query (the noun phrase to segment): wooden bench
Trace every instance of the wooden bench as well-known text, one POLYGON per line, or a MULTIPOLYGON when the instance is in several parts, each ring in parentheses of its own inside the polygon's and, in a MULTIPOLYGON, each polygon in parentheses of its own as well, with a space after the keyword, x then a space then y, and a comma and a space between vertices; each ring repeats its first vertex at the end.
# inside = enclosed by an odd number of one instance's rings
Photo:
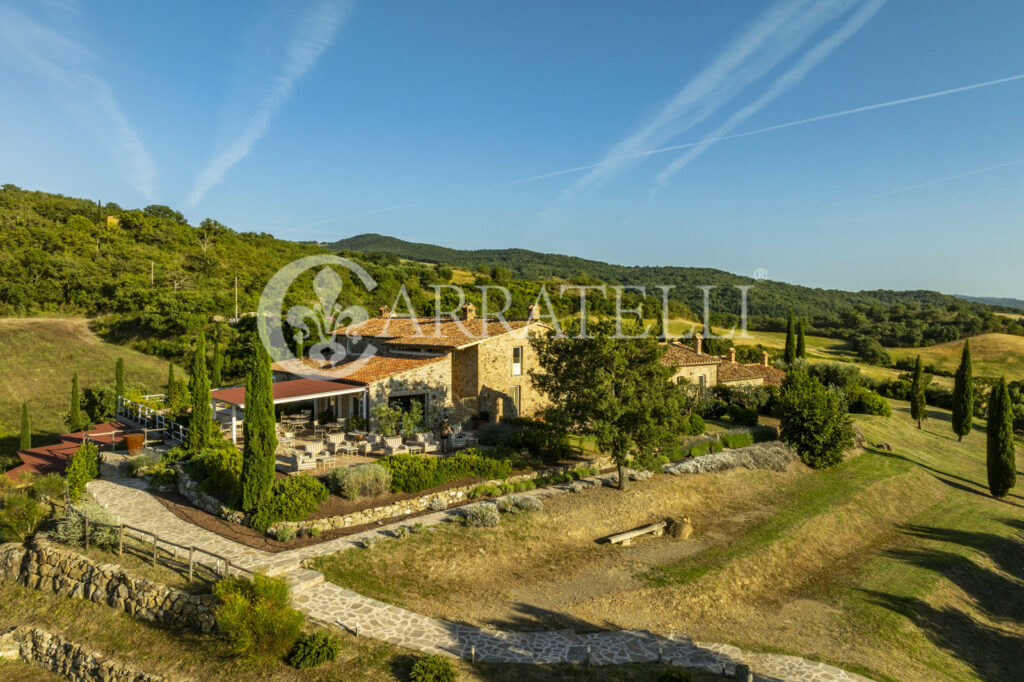
POLYGON ((662 536, 667 524, 665 521, 661 521, 616 534, 607 537, 607 542, 611 544, 620 544, 624 546, 630 545, 633 538, 647 534, 652 534, 656 536, 662 536))

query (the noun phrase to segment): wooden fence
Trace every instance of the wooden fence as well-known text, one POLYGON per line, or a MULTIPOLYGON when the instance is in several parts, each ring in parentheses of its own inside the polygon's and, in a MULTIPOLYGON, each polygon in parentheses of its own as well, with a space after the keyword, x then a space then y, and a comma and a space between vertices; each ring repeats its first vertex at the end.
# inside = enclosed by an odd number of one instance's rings
POLYGON ((206 570, 216 579, 228 576, 233 568, 237 572, 252 575, 252 571, 231 562, 227 557, 193 546, 187 546, 162 538, 153 532, 126 524, 109 524, 91 520, 70 502, 67 489, 65 489, 64 501, 65 513, 74 513, 82 519, 84 525, 83 534, 84 547, 88 549, 91 529, 97 527, 108 528, 118 532, 118 556, 123 556, 126 540, 136 540, 141 547, 140 554, 145 554, 156 567, 161 550, 169 560, 179 561, 179 549, 182 555, 180 560, 182 567, 187 554, 188 581, 192 582, 197 569, 201 568, 206 570))

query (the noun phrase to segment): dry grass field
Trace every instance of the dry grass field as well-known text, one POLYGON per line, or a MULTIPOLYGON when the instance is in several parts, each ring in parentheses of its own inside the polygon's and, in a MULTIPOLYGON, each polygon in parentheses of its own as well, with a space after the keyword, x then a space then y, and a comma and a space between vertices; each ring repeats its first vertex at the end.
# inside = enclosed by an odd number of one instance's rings
MULTIPOLYGON (((35 444, 43 444, 54 435, 65 432, 63 418, 68 409, 72 374, 77 371, 81 387, 114 381, 116 359, 124 358, 128 383, 153 392, 162 392, 167 374, 167 363, 163 360, 103 341, 90 330, 88 320, 84 318, 0 318, 0 348, 5 349, 0 361, 0 422, 14 433, 2 442, 2 452, 9 455, 16 449, 16 436, 20 423, 20 407, 23 400, 28 402, 35 444)), ((178 368, 178 377, 185 376, 184 371, 178 368)))
POLYGON ((685 632, 700 640, 724 641, 754 650, 787 652, 833 663, 880 680, 994 679, 1017 664, 1024 640, 1024 498, 1017 490, 1004 502, 987 496, 983 424, 960 445, 950 430, 948 413, 934 409, 922 432, 913 426, 905 403, 895 402, 893 418, 858 417, 868 441, 892 443, 894 452, 870 448, 829 472, 814 472, 795 464, 788 472, 744 471, 685 477, 659 476, 624 493, 608 488, 551 498, 540 513, 504 517, 498 529, 474 529, 455 524, 320 560, 328 579, 387 601, 453 620, 513 628, 646 628, 660 632, 685 632), (692 539, 648 538, 626 548, 595 543, 601 536, 669 515, 691 515, 697 530, 692 539))
MULTIPOLYGON (((998 377, 1005 376, 1009 380, 1024 380, 1024 337, 1006 334, 984 334, 970 338, 973 370, 976 376, 998 377)), ((959 365, 963 347, 961 340, 923 348, 905 349, 888 349, 893 359, 906 358, 912 359, 920 353, 923 362, 954 373, 959 365)))

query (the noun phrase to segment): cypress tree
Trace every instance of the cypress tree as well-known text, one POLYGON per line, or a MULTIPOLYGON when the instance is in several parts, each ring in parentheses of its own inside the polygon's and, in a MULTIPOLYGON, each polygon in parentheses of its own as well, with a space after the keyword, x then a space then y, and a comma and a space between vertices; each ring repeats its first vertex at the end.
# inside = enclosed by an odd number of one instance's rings
POLYGON ((83 430, 84 426, 82 419, 79 392, 79 384, 77 372, 73 374, 70 401, 70 410, 68 418, 68 427, 72 433, 83 430))
POLYGON ((270 367, 270 358, 257 338, 252 345, 252 356, 246 380, 245 407, 243 426, 244 446, 242 456, 241 486, 242 490, 242 510, 249 512, 254 511, 266 496, 274 480, 275 458, 277 443, 274 421, 275 417, 272 393, 272 375, 270 367))
POLYGON ((221 346, 218 340, 214 339, 214 343, 213 356, 211 364, 210 379, 212 388, 220 388, 222 384, 222 366, 223 362, 221 352, 221 346))
POLYGON ((987 472, 990 491, 993 496, 999 498, 1005 497, 1011 488, 1015 487, 1015 450, 1012 420, 1012 408, 1006 380, 1004 376, 993 390, 990 400, 987 433, 987 472))
POLYGON ((794 317, 792 309, 790 309, 788 318, 786 339, 784 353, 784 360, 789 366, 796 360, 797 356, 796 338, 794 317))
POLYGON ((31 430, 29 416, 29 412, 27 402, 23 402, 21 408, 20 450, 26 450, 31 449, 31 430))
POLYGON ((168 374, 166 388, 166 397, 169 402, 173 395, 176 385, 173 361, 169 361, 168 374))
POLYGON ((926 417, 926 403, 924 389, 923 366, 920 354, 916 360, 911 389, 910 399, 911 415, 913 419, 917 421, 918 429, 922 429, 922 422, 926 417))
POLYGON ((797 330, 796 354, 798 358, 806 359, 805 327, 803 317, 798 321, 797 330))
POLYGON ((123 358, 119 358, 116 363, 115 376, 115 388, 116 396, 120 397, 124 396, 126 392, 125 379, 125 370, 123 358))
POLYGON ((962 442, 963 438, 971 432, 973 424, 974 398, 972 365, 969 339, 964 344, 961 362, 955 376, 955 381, 952 410, 952 428, 958 436, 958 441, 962 442))
POLYGON ((192 407, 186 448, 189 452, 196 453, 208 446, 210 438, 210 424, 212 417, 210 399, 210 382, 206 368, 205 335, 200 331, 192 360, 189 388, 192 402, 192 407))

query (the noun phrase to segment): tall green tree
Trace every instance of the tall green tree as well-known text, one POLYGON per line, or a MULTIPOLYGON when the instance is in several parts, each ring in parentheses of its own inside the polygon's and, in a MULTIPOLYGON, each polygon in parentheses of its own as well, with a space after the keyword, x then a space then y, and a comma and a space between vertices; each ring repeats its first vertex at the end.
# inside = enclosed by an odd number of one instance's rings
POLYGON ((117 397, 124 396, 126 392, 125 375, 125 367, 123 358, 119 358, 117 361, 115 371, 115 392, 117 397))
POLYGON ((210 438, 212 414, 210 400, 210 381, 206 366, 206 352, 205 335, 200 331, 193 355, 190 374, 189 391, 192 401, 188 435, 185 449, 195 454, 209 445, 210 438))
POLYGON ((272 377, 270 358, 262 344, 257 338, 252 344, 252 352, 246 380, 245 409, 243 428, 244 445, 243 450, 241 479, 243 511, 253 512, 267 496, 274 479, 276 445, 275 418, 272 391, 272 377))
POLYGON ((910 405, 912 418, 917 421, 918 429, 922 429, 922 422, 926 417, 926 402, 924 388, 924 378, 922 358, 918 355, 915 363, 910 394, 910 405))
MULTIPOLYGON (((538 369, 530 372, 535 386, 550 399, 550 406, 544 410, 545 421, 577 433, 588 431, 593 434, 599 448, 611 454, 619 469, 619 488, 625 490, 628 483, 627 467, 656 468, 659 456, 678 446, 685 413, 682 392, 670 381, 675 369, 660 362, 665 350, 652 338, 616 338, 616 324, 612 321, 605 320, 587 325, 587 339, 578 335, 578 322, 567 326, 565 338, 557 338, 553 334, 530 340, 538 354, 538 369)), ((629 325, 637 328, 624 332, 632 336, 639 330, 639 325, 629 325)))
POLYGON ((798 322, 797 327, 797 331, 796 354, 798 358, 806 359, 806 350, 805 327, 804 319, 802 317, 798 322))
POLYGON ((69 414, 67 420, 67 425, 72 433, 83 430, 85 426, 81 411, 81 406, 78 375, 77 372, 73 374, 70 399, 70 405, 69 414))
POLYGON ((794 449, 808 466, 819 469, 833 467, 842 461, 843 452, 854 444, 852 421, 848 411, 845 395, 839 388, 827 388, 816 378, 802 370, 790 371, 783 383, 779 400, 780 422, 780 438, 794 449))
POLYGON ((795 325, 794 315, 792 309, 790 309, 788 318, 786 339, 784 353, 784 361, 790 366, 797 358, 797 351, 795 325))
POLYGON ((26 450, 31 449, 31 429, 27 402, 23 402, 21 408, 20 442, 19 447, 20 450, 26 450))
POLYGON ((956 372, 955 379, 952 410, 952 428, 958 436, 958 441, 962 442, 963 438, 971 432, 973 426, 974 404, 974 393, 972 364, 969 339, 964 344, 960 366, 956 372))
POLYGON ((165 393, 167 401, 170 402, 173 397, 176 385, 176 381, 173 361, 169 361, 166 388, 166 393, 165 393))
POLYGON ((993 390, 990 398, 987 431, 987 470, 990 492, 994 497, 1003 498, 1016 484, 1015 446, 1013 436, 1012 407, 1007 384, 1004 376, 993 390))
POLYGON ((211 363, 210 378, 212 388, 220 388, 222 385, 222 375, 223 361, 220 341, 215 338, 214 341, 213 355, 211 363))

